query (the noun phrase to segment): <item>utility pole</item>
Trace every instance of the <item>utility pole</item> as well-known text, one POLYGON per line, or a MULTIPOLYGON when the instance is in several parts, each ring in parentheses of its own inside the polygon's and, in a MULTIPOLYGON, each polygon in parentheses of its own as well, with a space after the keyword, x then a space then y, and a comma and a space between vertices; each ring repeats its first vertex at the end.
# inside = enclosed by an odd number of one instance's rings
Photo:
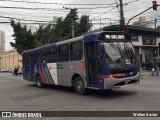
POLYGON ((120 29, 123 30, 125 26, 125 21, 124 16, 123 5, 122 0, 118 0, 120 1, 120 29))
POLYGON ((70 9, 71 11, 71 20, 72 32, 72 38, 76 37, 75 36, 74 24, 73 15, 74 9, 70 9))
POLYGON ((75 20, 73 18, 74 14, 73 16, 75 10, 77 10, 75 7, 74 9, 72 8, 64 7, 62 8, 71 10, 71 22, 72 34, 72 38, 76 37, 75 36, 75 32, 74 28, 75 24, 75 20))
POLYGON ((100 18, 100 30, 101 28, 101 16, 100 18))
POLYGON ((155 30, 157 27, 157 19, 155 17, 155 30))

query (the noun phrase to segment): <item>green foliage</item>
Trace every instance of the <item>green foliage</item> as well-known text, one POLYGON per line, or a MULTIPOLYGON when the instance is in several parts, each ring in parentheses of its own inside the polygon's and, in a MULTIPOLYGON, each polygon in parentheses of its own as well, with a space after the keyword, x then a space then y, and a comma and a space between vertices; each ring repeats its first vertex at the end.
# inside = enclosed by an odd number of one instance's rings
POLYGON ((89 16, 86 15, 82 15, 80 19, 80 21, 77 27, 76 28, 76 36, 79 36, 89 31, 92 25, 92 24, 89 23, 89 16))
POLYGON ((15 43, 12 42, 10 43, 12 47, 15 47, 20 54, 25 50, 31 49, 33 48, 42 46, 48 44, 53 43, 64 40, 69 39, 72 37, 72 24, 74 24, 75 33, 75 37, 79 36, 85 33, 90 29, 91 25, 88 20, 89 20, 89 16, 83 15, 79 19, 77 13, 77 9, 71 9, 71 10, 64 20, 62 18, 58 18, 57 21, 55 25, 51 24, 47 25, 48 26, 44 28, 44 26, 39 26, 38 30, 34 33, 31 32, 31 30, 27 30, 26 26, 22 27, 19 21, 17 24, 13 21, 15 20, 11 20, 11 26, 13 27, 14 33, 12 36, 15 38, 15 43), (79 22, 77 21, 79 20, 79 22))
POLYGON ((52 33, 52 28, 50 24, 48 24, 47 27, 43 28, 41 25, 35 34, 35 43, 36 47, 37 47, 48 44, 50 37, 50 36, 52 33))
POLYGON ((19 21, 17 24, 13 21, 15 20, 11 20, 11 25, 13 28, 14 34, 12 35, 15 39, 14 38, 15 42, 10 42, 11 46, 17 49, 17 51, 19 54, 23 54, 21 53, 25 50, 31 49, 35 47, 34 42, 35 38, 34 40, 34 36, 31 32, 31 30, 27 30, 26 26, 22 27, 19 21))

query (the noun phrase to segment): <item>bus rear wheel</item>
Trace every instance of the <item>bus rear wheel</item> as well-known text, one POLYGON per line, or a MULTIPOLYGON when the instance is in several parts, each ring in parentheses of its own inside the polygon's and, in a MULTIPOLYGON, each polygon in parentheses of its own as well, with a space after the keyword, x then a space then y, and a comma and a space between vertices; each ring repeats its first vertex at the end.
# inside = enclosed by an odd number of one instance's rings
POLYGON ((43 84, 40 76, 38 74, 37 79, 37 85, 39 88, 43 88, 44 86, 44 84, 43 84))
POLYGON ((75 80, 74 85, 74 87, 77 93, 83 95, 84 95, 86 91, 84 83, 81 77, 77 77, 75 80))

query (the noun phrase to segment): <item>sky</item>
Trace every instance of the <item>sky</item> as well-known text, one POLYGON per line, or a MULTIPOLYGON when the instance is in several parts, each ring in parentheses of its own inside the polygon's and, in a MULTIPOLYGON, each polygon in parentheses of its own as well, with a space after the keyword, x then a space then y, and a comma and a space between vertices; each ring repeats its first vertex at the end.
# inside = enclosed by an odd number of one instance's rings
MULTIPOLYGON (((118 3, 119 6, 119 0, 0 0, 0 30, 5 32, 5 38, 6 42, 5 46, 6 51, 13 49, 10 45, 9 41, 10 42, 14 42, 14 38, 10 35, 13 35, 13 30, 9 23, 3 23, 6 22, 10 22, 10 19, 14 19, 16 22, 16 19, 21 19, 20 22, 27 25, 30 28, 34 29, 38 29, 39 25, 39 21, 45 21, 44 23, 55 20, 55 17, 64 17, 69 13, 69 9, 64 9, 67 8, 77 8, 79 17, 82 15, 89 15, 90 22, 94 24, 93 25, 92 29, 98 29, 101 27, 107 26, 111 24, 119 24, 119 17, 120 19, 119 11, 119 7, 116 7, 118 3), (25 21, 27 20, 33 20, 31 21, 25 21)), ((124 5, 123 7, 124 11, 125 22, 127 23, 128 20, 135 15, 152 6, 152 0, 122 0, 124 5)), ((159 12, 160 8, 159 7, 157 11, 152 10, 152 9, 148 11, 141 15, 141 16, 145 16, 147 20, 151 22, 155 20, 153 19, 158 19, 159 24, 160 14, 159 12)), ((134 21, 137 21, 139 16, 137 17, 131 21, 131 25, 134 21)), ((160 0, 157 0, 157 3, 160 3, 160 0)))

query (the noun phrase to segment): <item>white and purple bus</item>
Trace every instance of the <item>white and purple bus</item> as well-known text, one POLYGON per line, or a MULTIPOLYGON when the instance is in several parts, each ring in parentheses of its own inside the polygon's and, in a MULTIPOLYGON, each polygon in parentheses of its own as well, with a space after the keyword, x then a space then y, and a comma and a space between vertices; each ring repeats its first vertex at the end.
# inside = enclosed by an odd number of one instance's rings
POLYGON ((100 32, 91 33, 75 38, 47 45, 37 48, 26 51, 23 54, 23 78, 28 81, 32 82, 36 82, 38 87, 42 87, 46 84, 58 85, 65 86, 69 86, 74 87, 77 93, 81 94, 85 94, 86 89, 95 89, 99 90, 119 88, 137 84, 140 82, 140 74, 139 67, 137 59, 135 55, 134 49, 130 39, 129 35, 123 32, 107 32, 104 31, 100 32))

